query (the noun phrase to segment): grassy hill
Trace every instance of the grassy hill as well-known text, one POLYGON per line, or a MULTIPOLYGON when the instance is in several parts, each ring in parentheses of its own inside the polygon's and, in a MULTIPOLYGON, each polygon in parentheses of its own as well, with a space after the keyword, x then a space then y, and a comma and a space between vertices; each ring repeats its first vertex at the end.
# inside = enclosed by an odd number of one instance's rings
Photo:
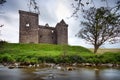
POLYGON ((77 62, 78 63, 85 62, 94 63, 103 62, 105 63, 110 61, 111 62, 120 62, 120 55, 119 51, 118 53, 108 53, 101 55, 94 54, 89 50, 83 47, 79 46, 73 46, 61 45, 45 44, 26 44, 10 43, 4 43, 0 44, 0 62, 25 62, 40 63, 47 62, 52 63, 50 62, 55 63, 62 63, 66 62, 69 63, 73 63, 77 62))
MULTIPOLYGON (((120 49, 118 48, 99 48, 97 52, 97 53, 102 54, 107 52, 111 52, 115 53, 120 52, 120 49)), ((95 50, 92 48, 88 49, 93 52, 95 50)))
POLYGON ((10 43, 5 43, 1 46, 0 51, 0 56, 2 57, 1 61, 5 61, 5 62, 9 61, 7 62, 16 61, 21 62, 21 61, 25 62, 24 61, 36 62, 35 61, 37 62, 39 57, 40 60, 40 57, 43 63, 44 60, 42 58, 46 59, 44 58, 48 57, 46 58, 50 57, 49 58, 59 57, 64 55, 65 56, 72 55, 70 56, 75 55, 81 55, 93 53, 91 51, 83 47, 77 46, 73 46, 61 45, 45 44, 26 44, 10 43))
POLYGON ((6 43, 8 44, 4 44, 2 48, 0 50, 1 55, 2 54, 6 53, 18 55, 30 55, 45 56, 55 56, 59 55, 63 53, 70 54, 68 55, 73 54, 80 54, 87 53, 91 53, 91 51, 83 47, 79 46, 70 46, 60 45, 46 44, 20 44, 6 43))

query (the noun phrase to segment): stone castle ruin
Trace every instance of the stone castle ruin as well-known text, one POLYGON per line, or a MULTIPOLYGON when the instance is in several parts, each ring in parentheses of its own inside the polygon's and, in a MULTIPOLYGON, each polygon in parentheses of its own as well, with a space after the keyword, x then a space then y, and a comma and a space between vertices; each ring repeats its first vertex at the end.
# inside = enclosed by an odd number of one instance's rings
POLYGON ((39 20, 39 15, 36 13, 29 12, 23 11, 20 10, 19 12, 20 18, 20 22, 19 37, 19 42, 22 43, 41 43, 56 44, 68 44, 68 25, 63 21, 65 20, 62 20, 58 23, 57 23, 55 27, 51 27, 47 24, 43 25, 40 25, 38 24, 39 20))

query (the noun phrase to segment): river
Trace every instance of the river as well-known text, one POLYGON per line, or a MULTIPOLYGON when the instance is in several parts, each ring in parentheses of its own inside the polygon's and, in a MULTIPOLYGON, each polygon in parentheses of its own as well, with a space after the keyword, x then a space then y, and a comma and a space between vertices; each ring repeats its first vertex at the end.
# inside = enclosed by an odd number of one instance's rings
POLYGON ((114 68, 86 68, 88 67, 84 68, 77 68, 74 70, 70 71, 57 69, 47 68, 23 68, 25 69, 21 68, 22 69, 18 68, 10 69, 6 67, 2 66, 0 68, 0 80, 120 80, 120 69, 114 68))

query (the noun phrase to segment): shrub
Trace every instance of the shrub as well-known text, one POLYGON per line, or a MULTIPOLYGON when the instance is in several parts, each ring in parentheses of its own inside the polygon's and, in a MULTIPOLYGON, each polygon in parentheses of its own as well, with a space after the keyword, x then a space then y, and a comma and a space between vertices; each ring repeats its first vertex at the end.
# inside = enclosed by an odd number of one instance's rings
POLYGON ((4 54, 6 55, 2 55, 0 58, 1 58, 1 62, 15 62, 15 58, 8 54, 4 54))

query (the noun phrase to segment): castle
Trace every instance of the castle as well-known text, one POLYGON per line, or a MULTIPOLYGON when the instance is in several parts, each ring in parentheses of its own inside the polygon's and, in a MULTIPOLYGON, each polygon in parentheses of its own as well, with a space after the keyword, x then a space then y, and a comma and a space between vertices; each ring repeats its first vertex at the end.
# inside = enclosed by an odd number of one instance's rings
POLYGON ((39 23, 39 15, 36 13, 28 12, 19 10, 20 19, 19 22, 20 20, 19 24, 20 22, 19 33, 19 42, 22 43, 41 43, 56 44, 68 44, 68 25, 63 21, 65 20, 61 20, 59 23, 57 23, 55 27, 50 27, 48 24, 42 25, 37 24, 39 23))

